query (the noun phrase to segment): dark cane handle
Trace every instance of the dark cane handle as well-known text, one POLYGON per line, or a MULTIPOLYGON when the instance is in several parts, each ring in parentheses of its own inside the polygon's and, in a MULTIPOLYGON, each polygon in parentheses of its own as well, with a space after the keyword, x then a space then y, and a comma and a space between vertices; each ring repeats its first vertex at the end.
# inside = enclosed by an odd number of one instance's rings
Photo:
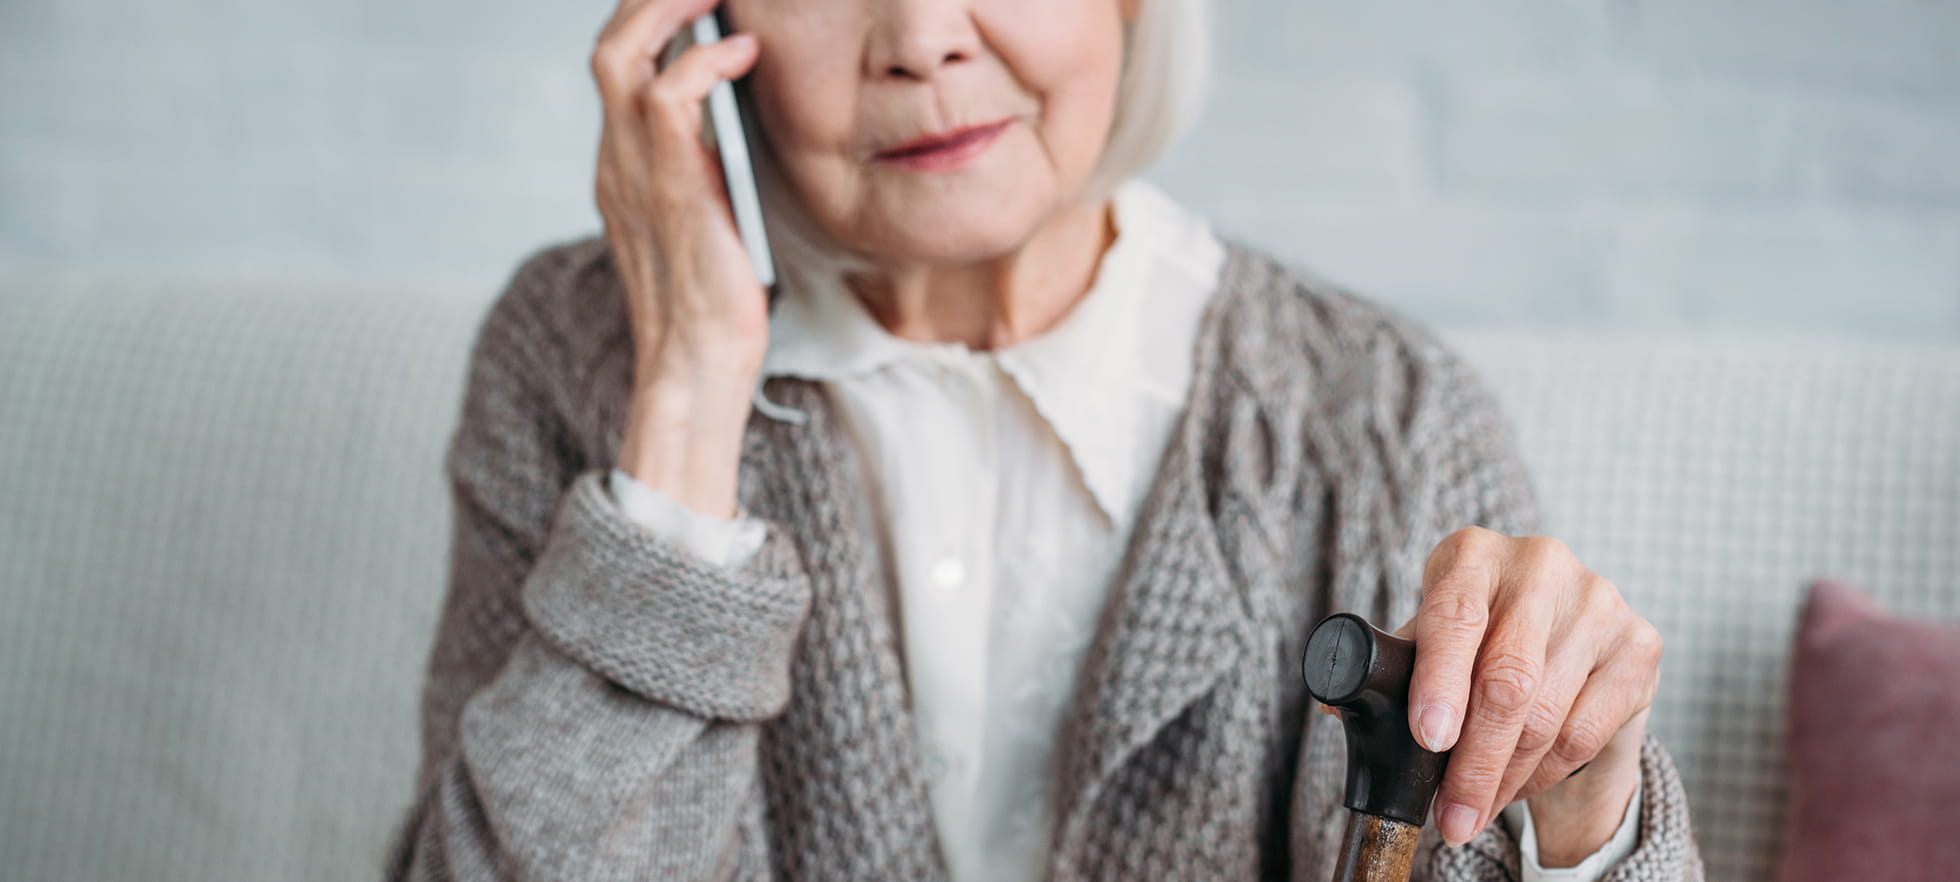
POLYGON ((1308 692, 1317 700, 1339 711, 1346 731, 1348 755, 1345 805, 1350 809, 1420 827, 1443 777, 1448 754, 1429 751, 1417 742, 1408 725, 1408 692, 1413 670, 1415 643, 1381 631, 1353 613, 1337 613, 1324 618, 1309 635, 1303 666, 1308 692))
POLYGON ((1413 670, 1415 644, 1379 630, 1357 615, 1339 612, 1322 620, 1309 635, 1302 668, 1309 693, 1317 700, 1336 709, 1344 722, 1348 752, 1345 804, 1350 811, 1334 876, 1335 882, 1409 882, 1421 828, 1443 774, 1448 754, 1432 752, 1418 745, 1408 726, 1408 692, 1413 670))
MULTIPOLYGON (((1353 613, 1337 613, 1324 618, 1309 635, 1302 668, 1308 691, 1317 700, 1338 710, 1343 720, 1348 748, 1345 805, 1351 810, 1335 878, 1336 882, 1407 882, 1421 827, 1445 771, 1449 752, 1432 752, 1419 745, 1408 726, 1408 692, 1413 672, 1416 644, 1377 629, 1353 613)), ((1587 768, 1587 762, 1570 774, 1575 775, 1587 768)))

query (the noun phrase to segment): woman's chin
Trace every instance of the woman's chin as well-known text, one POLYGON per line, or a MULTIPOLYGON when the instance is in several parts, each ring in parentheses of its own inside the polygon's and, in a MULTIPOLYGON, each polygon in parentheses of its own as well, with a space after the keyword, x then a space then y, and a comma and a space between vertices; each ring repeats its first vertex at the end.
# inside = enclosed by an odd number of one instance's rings
POLYGON ((966 247, 954 246, 930 247, 912 247, 889 254, 890 262, 900 266, 956 266, 969 265, 1003 257, 1014 252, 1014 246, 1009 244, 995 247, 966 247))
POLYGON ((886 227, 887 232, 870 250, 896 264, 966 264, 999 257, 1018 249, 1033 232, 1034 221, 1023 224, 1002 223, 1004 219, 997 216, 974 219, 974 223, 960 223, 942 216, 936 219, 918 218, 897 218, 886 227))

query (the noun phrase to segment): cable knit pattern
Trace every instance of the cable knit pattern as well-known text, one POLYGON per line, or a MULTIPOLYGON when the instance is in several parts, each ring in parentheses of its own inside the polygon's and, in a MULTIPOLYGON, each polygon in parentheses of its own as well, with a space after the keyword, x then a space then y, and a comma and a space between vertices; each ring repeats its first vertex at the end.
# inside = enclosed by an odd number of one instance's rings
MULTIPOLYGON (((603 236, 547 247, 525 262, 479 328, 460 417, 445 461, 455 504, 449 582, 423 697, 423 751, 416 798, 390 842, 385 878, 903 880, 945 879, 915 740, 862 469, 819 384, 788 376, 768 379, 767 397, 811 414, 803 426, 752 414, 743 442, 738 500, 769 527, 762 551, 736 568, 708 566, 604 504, 604 482, 622 441, 633 359, 623 297, 603 236)), ((1139 512, 1058 740, 1050 879, 1330 879, 1341 833, 1344 750, 1338 723, 1311 711, 1297 669, 1307 629, 1325 613, 1344 609, 1396 623, 1414 612, 1426 554, 1449 531, 1475 523, 1515 535, 1540 532, 1535 498, 1500 411, 1462 361, 1422 328, 1329 282, 1228 242, 1229 257, 1194 346, 1192 391, 1139 512)), ((1651 736, 1643 748, 1639 843, 1608 880, 1698 880, 1703 876, 1682 789, 1665 751, 1651 736)), ((1518 844, 1496 822, 1463 848, 1448 849, 1427 829, 1416 875, 1425 880, 1515 880, 1518 844)))

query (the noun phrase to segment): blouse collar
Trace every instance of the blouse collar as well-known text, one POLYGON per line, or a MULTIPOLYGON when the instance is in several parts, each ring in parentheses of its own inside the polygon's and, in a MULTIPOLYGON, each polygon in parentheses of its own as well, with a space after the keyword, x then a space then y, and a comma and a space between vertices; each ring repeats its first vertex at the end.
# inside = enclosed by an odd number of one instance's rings
MULTIPOLYGON (((999 349, 974 354, 962 343, 913 341, 889 334, 854 296, 836 284, 787 291, 773 312, 762 377, 794 376, 821 381, 847 380, 901 361, 970 360, 975 354, 992 357, 1017 384, 1061 438, 1100 508, 1113 524, 1124 518, 1153 476, 1161 427, 1180 410, 1187 396, 1199 318, 1216 284, 1226 252, 1206 221, 1145 180, 1131 178, 1112 193, 1116 238, 1100 259, 1092 286, 1062 320, 1042 334, 999 349)), ((759 380, 755 404, 768 416, 795 422, 799 413, 763 399, 759 380)))

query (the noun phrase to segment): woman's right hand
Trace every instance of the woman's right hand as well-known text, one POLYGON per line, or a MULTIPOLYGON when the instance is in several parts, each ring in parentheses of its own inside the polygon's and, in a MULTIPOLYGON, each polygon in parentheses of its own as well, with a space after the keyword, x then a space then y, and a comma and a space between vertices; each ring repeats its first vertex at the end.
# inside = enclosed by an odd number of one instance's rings
POLYGON ((718 159, 702 139, 702 101, 719 80, 739 78, 754 65, 758 52, 753 36, 736 33, 714 44, 691 46, 664 69, 656 69, 664 48, 677 32, 714 7, 716 0, 623 0, 599 36, 590 64, 603 103, 603 124, 594 193, 628 305, 635 355, 633 399, 617 467, 701 512, 730 517, 735 512, 735 475, 752 393, 767 344, 768 298, 753 272, 733 220, 718 159))

